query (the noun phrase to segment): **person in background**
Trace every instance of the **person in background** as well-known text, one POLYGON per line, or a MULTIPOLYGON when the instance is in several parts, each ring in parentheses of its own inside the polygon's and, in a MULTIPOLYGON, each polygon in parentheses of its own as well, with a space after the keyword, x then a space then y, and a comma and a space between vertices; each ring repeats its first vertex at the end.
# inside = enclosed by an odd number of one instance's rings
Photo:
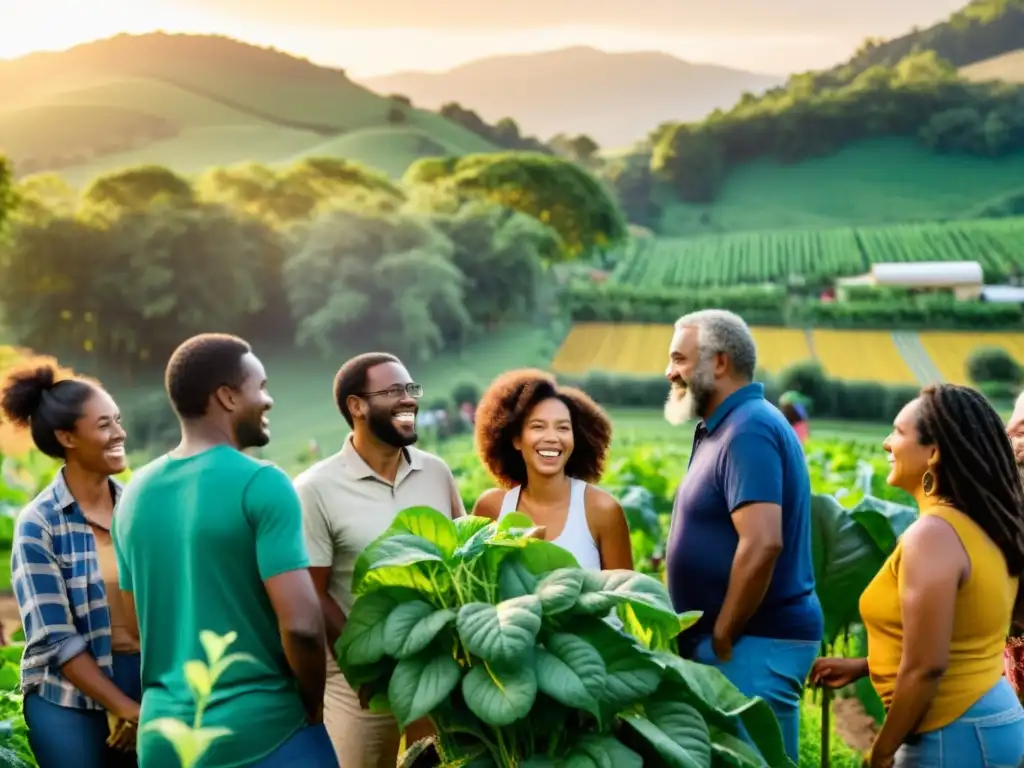
POLYGON ((64 463, 53 480, 16 518, 11 560, 12 582, 26 639, 21 664, 21 689, 29 742, 40 768, 125 768, 138 765, 134 750, 141 696, 138 623, 130 603, 122 600, 110 531, 122 487, 112 478, 126 469, 125 432, 118 407, 108 393, 96 383, 80 379, 57 380, 54 366, 46 365, 11 371, 0 394, 0 408, 13 424, 30 429, 35 446, 44 454, 64 463))
POLYGON ((795 433, 777 408, 765 399, 763 385, 753 382, 757 350, 746 322, 725 310, 704 310, 683 317, 676 322, 666 374, 672 388, 665 409, 667 421, 677 425, 699 417, 688 469, 677 492, 666 550, 666 578, 676 611, 702 610, 699 622, 680 637, 680 652, 696 661, 718 667, 746 696, 760 696, 769 704, 779 721, 787 754, 797 761, 801 691, 818 652, 823 632, 822 610, 816 594, 811 545, 810 482, 804 455, 795 433))
MULTIPOLYGON (((191 680, 185 673, 190 661, 207 659, 200 633, 237 634, 227 653, 247 655, 229 667, 217 681, 202 715, 202 728, 226 728, 227 734, 213 742, 201 761, 204 768, 337 768, 337 761, 322 723, 325 641, 323 617, 309 571, 299 502, 289 477, 277 467, 247 456, 243 451, 270 443, 268 412, 273 405, 264 368, 246 341, 230 335, 204 334, 185 341, 172 355, 166 369, 166 388, 181 425, 181 442, 176 448, 137 471, 125 490, 113 530, 122 590, 133 597, 139 615, 142 645, 143 725, 168 717, 191 723, 196 715, 191 680)), ((144 768, 180 768, 174 748, 157 732, 143 733, 138 748, 144 768)))
POLYGON ((780 404, 780 409, 787 421, 793 429, 802 445, 805 445, 810 436, 809 425, 809 419, 807 411, 803 404, 796 399, 787 399, 783 398, 780 404))
POLYGON ((496 379, 482 397, 476 412, 476 441, 483 464, 501 487, 484 492, 476 502, 473 514, 497 520, 514 511, 522 512, 545 529, 546 538, 573 554, 581 567, 597 570, 634 569, 629 530, 623 511, 614 497, 593 485, 601 477, 611 438, 611 423, 604 411, 581 390, 558 386, 552 376, 537 369, 509 371, 496 379))
POLYGON ((867 659, 818 659, 811 681, 836 689, 868 675, 887 710, 885 720, 875 739, 870 758, 871 768, 965 768, 969 766, 1020 766, 1024 757, 1024 709, 1003 674, 1006 634, 1012 620, 1024 559, 1024 492, 1011 446, 997 413, 979 392, 963 386, 931 385, 901 410, 883 447, 892 462, 887 482, 914 495, 921 516, 902 534, 895 549, 860 598, 860 613, 867 632, 867 659))
MULTIPOLYGON (((356 600, 351 590, 354 566, 361 552, 390 526, 400 511, 415 506, 428 506, 453 519, 466 514, 453 475, 442 459, 413 447, 418 438, 416 421, 423 387, 415 382, 399 359, 391 354, 374 352, 357 356, 341 365, 334 382, 334 401, 351 430, 341 450, 308 468, 294 480, 301 501, 312 577, 319 597, 331 653, 325 654, 327 679, 323 710, 327 729, 341 765, 345 768, 395 768, 401 736, 394 717, 363 710, 358 693, 347 683, 334 658, 333 649, 356 600)), ((405 738, 410 744, 430 733, 426 720, 409 726, 405 738)))
MULTIPOLYGON (((1011 629, 1004 652, 1004 673, 1011 684, 1019 700, 1024 701, 1024 625, 1015 622, 1011 629)), ((1012 444, 1019 476, 1024 484, 1024 392, 1018 396, 1007 426, 1007 434, 1012 444)), ((1024 604, 1015 610, 1015 614, 1024 615, 1024 604)))

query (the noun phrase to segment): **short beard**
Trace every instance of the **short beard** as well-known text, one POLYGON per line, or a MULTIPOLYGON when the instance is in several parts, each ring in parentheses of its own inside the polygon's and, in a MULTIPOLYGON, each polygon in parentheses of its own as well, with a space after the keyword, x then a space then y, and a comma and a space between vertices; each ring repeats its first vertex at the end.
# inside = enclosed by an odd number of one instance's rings
POLYGON ((702 360, 692 374, 690 382, 685 391, 681 393, 681 388, 673 383, 664 407, 664 417, 671 426, 679 426, 704 415, 714 390, 714 377, 709 365, 710 360, 702 360))
POLYGON ((378 408, 371 410, 367 423, 369 430, 374 437, 386 445, 396 448, 404 448, 417 442, 419 435, 415 432, 407 437, 396 429, 393 423, 393 415, 391 409, 378 408))
POLYGON ((235 428, 235 440, 240 450, 245 450, 253 448, 261 448, 269 444, 270 437, 261 424, 262 412, 256 416, 253 422, 245 421, 238 423, 235 428))

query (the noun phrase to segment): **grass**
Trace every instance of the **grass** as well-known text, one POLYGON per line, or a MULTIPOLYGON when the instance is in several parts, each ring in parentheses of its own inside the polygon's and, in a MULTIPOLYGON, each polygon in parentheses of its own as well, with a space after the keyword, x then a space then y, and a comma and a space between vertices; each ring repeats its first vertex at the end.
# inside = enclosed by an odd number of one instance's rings
MULTIPOLYGON (((812 692, 805 692, 801 705, 800 722, 800 737, 798 763, 798 768, 820 768, 823 764, 821 759, 822 711, 820 701, 815 701, 812 692)), ((829 768, 862 768, 865 758, 855 750, 845 744, 835 730, 833 717, 830 736, 829 755, 829 768)))
POLYGON ((856 143, 828 157, 812 158, 791 166, 765 160, 738 167, 728 175, 715 203, 707 206, 682 204, 662 189, 663 214, 658 231, 664 235, 685 235, 698 233, 882 224, 956 218, 983 202, 1019 188, 1024 174, 1024 153, 997 159, 934 154, 910 139, 881 139, 856 143), (701 225, 700 216, 707 214, 711 224, 701 225))
POLYGON ((349 80, 341 71, 320 67, 281 53, 220 38, 158 35, 113 38, 47 56, 0 62, 0 83, 17 83, 17 89, 0 89, 0 145, 14 160, 46 166, 50 158, 82 155, 82 161, 59 171, 73 183, 83 185, 96 175, 141 162, 162 164, 182 173, 196 173, 212 166, 254 161, 275 165, 311 155, 340 156, 378 168, 398 178, 413 161, 426 156, 494 151, 495 147, 480 136, 434 113, 402 107, 404 119, 396 125, 388 120, 396 103, 349 80), (94 151, 135 123, 156 118, 177 128, 180 134, 170 139, 138 138, 133 149, 96 156, 94 151))

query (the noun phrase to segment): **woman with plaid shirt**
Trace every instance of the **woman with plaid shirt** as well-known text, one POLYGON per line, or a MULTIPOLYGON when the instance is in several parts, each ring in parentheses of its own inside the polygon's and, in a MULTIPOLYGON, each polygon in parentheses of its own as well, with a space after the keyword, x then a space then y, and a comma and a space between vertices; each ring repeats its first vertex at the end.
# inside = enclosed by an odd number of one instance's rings
POLYGON ((16 522, 11 563, 13 585, 26 638, 21 667, 21 686, 30 744, 40 768, 127 768, 137 766, 134 748, 141 696, 138 624, 130 605, 123 604, 117 586, 117 567, 109 530, 121 487, 111 478, 125 469, 124 433, 116 404, 99 384, 80 379, 57 380, 55 367, 46 365, 11 372, 0 393, 0 408, 12 423, 28 428, 40 452, 65 462, 51 484, 20 512, 16 522))

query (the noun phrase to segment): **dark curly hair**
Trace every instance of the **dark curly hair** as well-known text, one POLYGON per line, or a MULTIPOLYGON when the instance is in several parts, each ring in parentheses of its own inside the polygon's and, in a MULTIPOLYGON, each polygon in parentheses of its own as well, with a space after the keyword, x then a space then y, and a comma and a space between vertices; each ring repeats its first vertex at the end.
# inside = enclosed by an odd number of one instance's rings
POLYGON ((989 536, 1004 554, 1011 576, 1019 576, 1024 570, 1024 487, 1021 483, 1011 443, 998 414, 983 396, 972 388, 947 384, 926 386, 921 393, 916 425, 920 444, 938 447, 939 462, 935 494, 948 498, 956 508, 974 520, 989 536))
POLYGON ((57 368, 51 364, 31 364, 9 371, 0 391, 0 410, 9 421, 16 426, 29 429, 34 443, 42 453, 52 458, 63 460, 65 456, 65 449, 56 436, 57 431, 73 431, 78 420, 82 415, 85 403, 100 387, 99 383, 82 377, 59 380, 57 368))
POLYGON ((506 488, 526 483, 526 466, 521 454, 513 445, 513 439, 521 434, 525 419, 535 406, 543 401, 554 398, 564 403, 570 412, 575 446, 565 466, 566 475, 589 482, 596 482, 602 475, 612 432, 612 424, 605 412, 585 393, 575 388, 559 386, 552 375, 537 369, 522 369, 508 372, 495 379, 482 397, 477 409, 475 427, 477 450, 486 468, 500 485, 506 488))
POLYGON ((220 387, 226 386, 237 389, 242 385, 245 375, 242 363, 243 357, 251 352, 251 346, 244 340, 233 335, 218 333, 204 333, 192 337, 182 343, 173 353, 169 360, 165 373, 165 385, 173 408, 182 419, 198 419, 206 414, 210 398, 220 387))

